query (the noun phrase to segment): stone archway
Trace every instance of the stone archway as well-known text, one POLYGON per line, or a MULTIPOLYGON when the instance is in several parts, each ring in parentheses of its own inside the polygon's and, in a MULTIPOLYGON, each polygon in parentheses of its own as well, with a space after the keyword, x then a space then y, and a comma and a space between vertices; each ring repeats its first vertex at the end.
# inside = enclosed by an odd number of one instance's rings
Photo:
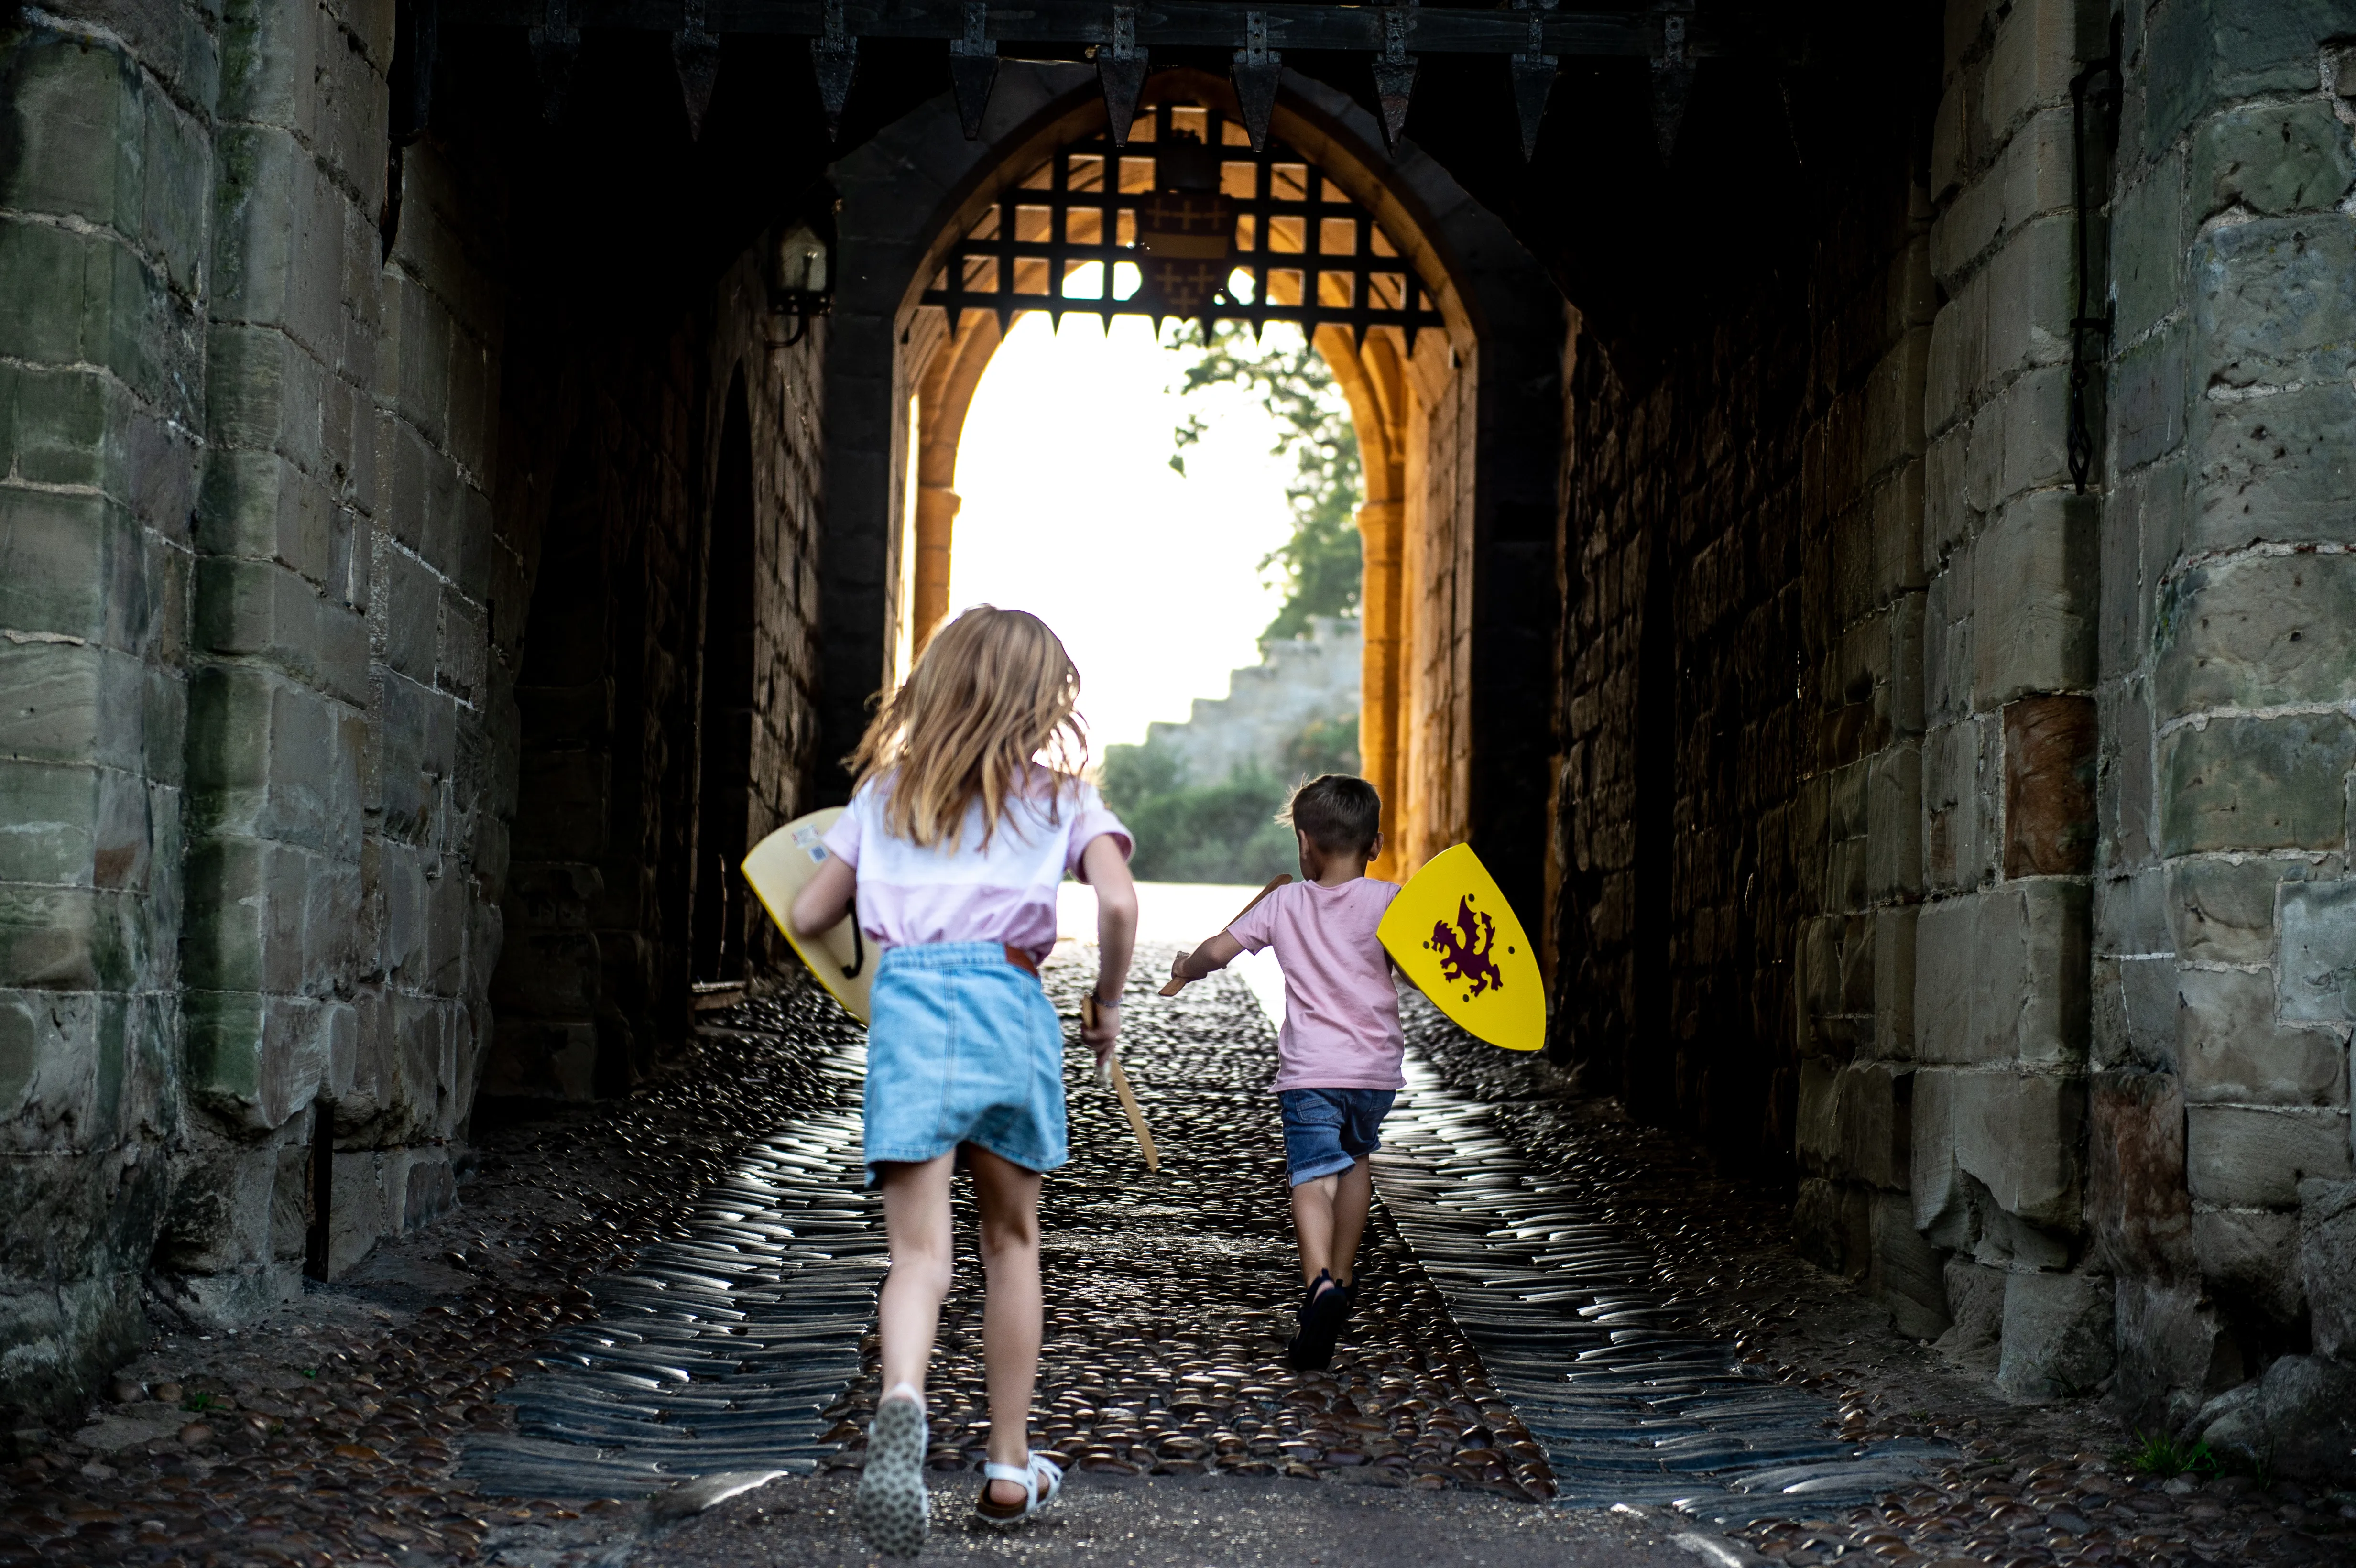
MULTIPOLYGON (((1495 219, 1412 145, 1386 156, 1373 122, 1342 93, 1288 74, 1271 129, 1371 215, 1438 305, 1446 327, 1421 334, 1412 356, 1398 331, 1320 327, 1314 339, 1348 399, 1365 457, 1365 635, 1363 764, 1391 808, 1387 874, 1400 874, 1450 842, 1471 838, 1499 866, 1512 894, 1537 908, 1543 860, 1547 740, 1510 716, 1543 711, 1552 627, 1558 305, 1545 275, 1495 219)), ((1104 123, 1096 76, 1083 67, 1005 66, 980 138, 967 142, 947 97, 904 119, 834 170, 842 202, 838 297, 828 352, 830 519, 823 573, 829 657, 827 745, 847 752, 873 693, 947 608, 957 443, 974 389, 1001 335, 998 317, 975 310, 953 337, 942 310, 920 304, 943 259, 990 205, 1057 149, 1104 123)), ((1200 72, 1174 70, 1150 78, 1143 101, 1233 102, 1226 82, 1200 72)))

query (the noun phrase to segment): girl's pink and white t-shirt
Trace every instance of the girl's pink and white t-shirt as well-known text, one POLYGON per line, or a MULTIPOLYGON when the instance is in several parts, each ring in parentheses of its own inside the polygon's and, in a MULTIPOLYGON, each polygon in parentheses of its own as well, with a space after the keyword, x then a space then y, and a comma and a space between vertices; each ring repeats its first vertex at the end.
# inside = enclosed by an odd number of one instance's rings
POLYGON ((1113 836, 1125 859, 1133 848, 1132 837, 1091 784, 1034 766, 985 848, 981 804, 975 800, 954 846, 925 848, 894 836, 884 824, 890 777, 862 784, 841 818, 822 839, 823 848, 856 871, 858 920, 864 935, 884 947, 983 941, 1013 945, 1043 960, 1057 939, 1056 888, 1067 872, 1079 876, 1082 853, 1098 836, 1113 836))
POLYGON ((1286 1016, 1280 1037, 1276 1091, 1312 1088, 1403 1089, 1403 1038, 1398 996, 1387 956, 1376 934, 1380 922, 1400 890, 1390 882, 1361 878, 1333 887, 1301 880, 1279 887, 1230 925, 1227 933, 1250 953, 1273 947, 1285 979, 1286 1016))

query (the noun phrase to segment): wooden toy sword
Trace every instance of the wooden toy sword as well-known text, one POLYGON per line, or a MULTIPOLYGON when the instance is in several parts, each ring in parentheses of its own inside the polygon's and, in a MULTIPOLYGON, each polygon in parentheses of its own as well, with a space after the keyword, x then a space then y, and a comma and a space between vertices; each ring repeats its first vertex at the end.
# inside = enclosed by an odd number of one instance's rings
MULTIPOLYGON (((1139 1142, 1143 1157, 1150 1172, 1159 1172, 1158 1152, 1147 1123, 1116 1051, 1108 1055, 1099 1065, 1097 1076, 1098 1087, 1103 1087, 1108 1075, 1139 1142)), ((1081 1005, 1081 1015, 1084 1029, 1096 1029, 1099 1014, 1099 1006, 1094 991, 1084 993, 1081 1005)))

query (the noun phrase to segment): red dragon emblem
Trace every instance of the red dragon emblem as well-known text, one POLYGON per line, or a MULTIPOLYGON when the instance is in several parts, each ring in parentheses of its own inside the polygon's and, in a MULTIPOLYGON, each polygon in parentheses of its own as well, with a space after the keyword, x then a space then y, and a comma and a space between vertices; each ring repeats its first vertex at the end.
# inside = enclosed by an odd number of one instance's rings
POLYGON ((1472 898, 1468 894, 1462 899, 1455 923, 1436 922, 1427 949, 1440 953, 1442 976, 1451 982, 1468 984, 1465 1001, 1492 989, 1503 990, 1503 976, 1491 958, 1495 938, 1495 923, 1487 913, 1472 910, 1472 898))

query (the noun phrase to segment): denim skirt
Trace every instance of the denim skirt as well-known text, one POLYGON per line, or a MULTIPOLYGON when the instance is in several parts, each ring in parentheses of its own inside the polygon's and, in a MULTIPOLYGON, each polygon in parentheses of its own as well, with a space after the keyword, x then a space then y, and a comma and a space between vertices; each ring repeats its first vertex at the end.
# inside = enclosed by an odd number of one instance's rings
POLYGON ((1058 1168, 1068 1158, 1062 1023, 1037 977, 1011 963, 999 943, 958 943, 894 947, 884 953, 871 991, 862 1150, 869 1185, 876 1183, 880 1163, 926 1161, 970 1143, 1031 1171, 1058 1168))

